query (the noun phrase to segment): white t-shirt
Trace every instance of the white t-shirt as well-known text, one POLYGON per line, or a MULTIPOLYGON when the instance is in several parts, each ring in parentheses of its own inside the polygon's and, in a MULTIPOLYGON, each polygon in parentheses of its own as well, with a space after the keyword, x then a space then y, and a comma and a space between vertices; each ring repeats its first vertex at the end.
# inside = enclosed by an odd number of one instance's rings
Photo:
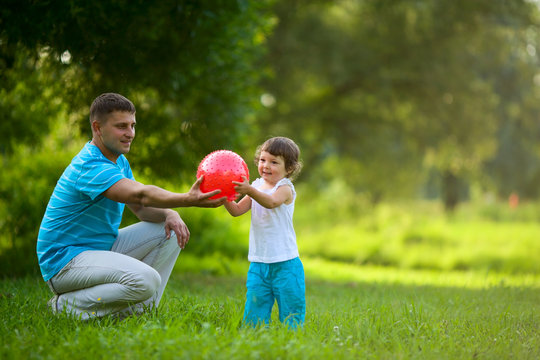
POLYGON ((252 186, 261 191, 267 194, 272 194, 281 186, 288 186, 292 189, 293 199, 289 205, 284 203, 278 207, 271 209, 265 208, 252 199, 251 212, 251 223, 249 239, 249 249, 248 260, 251 262, 274 263, 289 260, 298 257, 299 255, 293 223, 294 204, 296 197, 296 193, 292 182, 287 178, 283 178, 271 189, 261 190, 260 188, 264 181, 260 177, 253 182, 252 186))

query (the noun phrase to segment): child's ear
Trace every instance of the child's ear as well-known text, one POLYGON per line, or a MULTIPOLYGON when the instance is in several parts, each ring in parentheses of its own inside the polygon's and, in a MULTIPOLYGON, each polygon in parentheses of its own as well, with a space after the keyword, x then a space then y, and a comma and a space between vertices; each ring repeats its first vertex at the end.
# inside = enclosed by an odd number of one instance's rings
POLYGON ((293 172, 293 170, 295 169, 291 168, 287 170, 286 171, 286 177, 289 178, 293 172))

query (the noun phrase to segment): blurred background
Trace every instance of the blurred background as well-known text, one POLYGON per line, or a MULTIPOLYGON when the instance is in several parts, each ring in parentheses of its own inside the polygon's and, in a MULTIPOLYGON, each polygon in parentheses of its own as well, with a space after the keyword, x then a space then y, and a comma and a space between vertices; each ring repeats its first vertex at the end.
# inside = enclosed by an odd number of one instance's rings
MULTIPOLYGON (((185 192, 194 181, 197 165, 208 152, 228 148, 242 155, 250 167, 252 181, 258 176, 252 160, 256 146, 271 136, 289 136, 300 145, 304 168, 296 183, 299 196, 294 219, 301 252, 305 257, 358 265, 420 269, 501 271, 515 273, 540 273, 540 200, 540 124, 539 1, 529 0, 260 0, 64 1, 3 0, 0 9, 0 276, 38 274, 35 246, 39 225, 53 187, 69 161, 90 138, 89 105, 102 92, 118 92, 130 98, 137 107, 137 137, 128 158, 138 180, 185 192)), ((197 257, 209 272, 232 272, 223 258, 246 260, 249 216, 233 219, 222 209, 180 209, 193 235, 187 253, 197 257)), ((126 212, 124 224, 136 221, 126 212)))

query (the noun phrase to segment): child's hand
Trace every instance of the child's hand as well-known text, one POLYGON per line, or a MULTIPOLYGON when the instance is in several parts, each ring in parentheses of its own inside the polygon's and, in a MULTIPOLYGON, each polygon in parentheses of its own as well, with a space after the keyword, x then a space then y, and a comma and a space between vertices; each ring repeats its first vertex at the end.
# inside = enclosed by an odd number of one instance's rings
POLYGON ((248 194, 249 190, 250 190, 251 186, 249 183, 249 180, 244 176, 242 176, 243 181, 242 182, 232 181, 236 186, 234 188, 237 193, 244 195, 248 194))

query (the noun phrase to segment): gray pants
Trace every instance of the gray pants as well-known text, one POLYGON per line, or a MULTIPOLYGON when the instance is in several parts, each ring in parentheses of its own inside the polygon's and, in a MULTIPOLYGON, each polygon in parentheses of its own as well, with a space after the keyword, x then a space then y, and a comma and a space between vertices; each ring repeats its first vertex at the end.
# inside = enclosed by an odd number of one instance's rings
POLYGON ((166 239, 164 224, 141 222, 119 230, 119 235, 110 251, 86 251, 76 256, 57 274, 48 282, 50 289, 58 296, 54 311, 66 311, 82 319, 97 317, 116 313, 122 315, 141 312, 148 308, 157 307, 180 251, 173 231, 170 239, 166 239))

